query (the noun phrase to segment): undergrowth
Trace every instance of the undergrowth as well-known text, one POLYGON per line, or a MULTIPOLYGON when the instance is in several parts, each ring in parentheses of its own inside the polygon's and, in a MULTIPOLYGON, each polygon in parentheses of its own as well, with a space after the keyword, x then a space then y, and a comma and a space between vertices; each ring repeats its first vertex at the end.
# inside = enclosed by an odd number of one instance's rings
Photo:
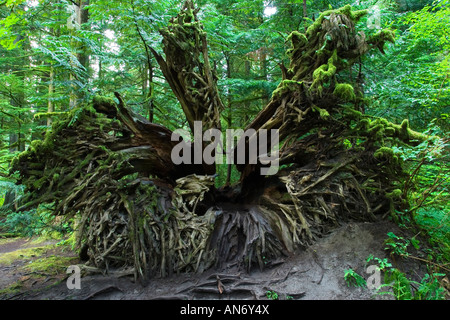
MULTIPOLYGON (((426 133, 432 137, 441 136, 441 139, 431 138, 415 147, 406 146, 393 148, 396 155, 404 161, 409 174, 400 192, 408 202, 409 207, 401 211, 395 211, 392 217, 402 230, 413 236, 400 236, 388 231, 384 248, 391 259, 411 259, 425 264, 428 271, 417 281, 412 279, 405 273, 395 267, 388 258, 379 258, 371 255, 366 259, 366 264, 375 263, 378 272, 383 275, 382 283, 379 284, 375 292, 378 295, 390 295, 399 300, 443 300, 449 297, 450 253, 450 170, 449 135, 441 131, 438 127, 431 124, 426 133), (420 252, 420 256, 410 253, 413 251, 420 252)), ((344 278, 349 286, 367 287, 367 280, 350 268, 344 272, 344 278)))

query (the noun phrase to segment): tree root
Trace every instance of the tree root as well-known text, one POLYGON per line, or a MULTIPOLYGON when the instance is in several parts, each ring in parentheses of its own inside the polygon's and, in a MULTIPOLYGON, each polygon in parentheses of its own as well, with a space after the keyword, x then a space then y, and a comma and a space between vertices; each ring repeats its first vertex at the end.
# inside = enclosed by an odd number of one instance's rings
MULTIPOLYGON (((235 265, 248 271, 255 265, 261 269, 275 264, 300 247, 307 246, 342 222, 350 220, 366 221, 378 219, 376 215, 405 205, 401 195, 395 199, 387 196, 401 187, 404 173, 401 160, 391 147, 404 143, 415 144, 429 137, 410 130, 407 120, 398 126, 380 118, 373 119, 356 110, 356 100, 362 95, 349 84, 338 82, 337 74, 348 67, 372 47, 382 49, 385 41, 393 41, 392 34, 386 31, 369 39, 355 29, 356 23, 366 12, 352 10, 349 5, 340 9, 324 12, 304 34, 295 31, 288 37, 292 48, 287 52, 291 60, 289 69, 284 70, 284 77, 268 104, 247 127, 255 130, 258 136, 261 129, 278 129, 281 143, 280 164, 284 167, 273 177, 259 176, 260 162, 236 165, 241 174, 241 191, 238 196, 231 199, 214 189, 215 166, 203 164, 199 166, 173 163, 170 154, 178 142, 172 141, 170 130, 141 118, 127 108, 121 96, 115 92, 117 102, 110 98, 95 97, 91 104, 69 111, 64 119, 55 122, 43 141, 34 141, 27 150, 14 159, 11 172, 19 172, 18 182, 26 186, 26 193, 19 209, 26 210, 42 203, 53 204, 55 215, 77 218, 78 244, 88 248, 89 265, 107 272, 114 268, 132 268, 136 279, 148 279, 155 276, 163 277, 182 272, 201 272, 213 266, 224 267, 235 265), (217 194, 230 202, 215 204, 217 194)), ((201 120, 207 126, 202 129, 220 128, 220 111, 223 107, 208 59, 206 37, 192 2, 188 0, 179 15, 162 31, 166 61, 153 50, 162 71, 183 109, 192 130, 194 121, 201 120)), ((211 290, 237 290, 241 288, 229 288, 221 277, 211 290)), ((240 140, 244 145, 248 152, 248 142, 240 140)), ((200 287, 194 290, 210 290, 200 287)))

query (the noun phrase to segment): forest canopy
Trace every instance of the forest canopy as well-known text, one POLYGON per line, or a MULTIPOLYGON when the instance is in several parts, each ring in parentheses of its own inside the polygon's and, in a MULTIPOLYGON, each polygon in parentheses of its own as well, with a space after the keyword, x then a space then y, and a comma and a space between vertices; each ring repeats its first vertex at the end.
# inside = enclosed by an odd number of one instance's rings
MULTIPOLYGON (((79 248, 86 245, 92 265, 107 269, 124 261, 135 266, 135 276, 147 279, 156 274, 163 276, 180 271, 198 271, 234 259, 241 259, 248 269, 254 264, 261 267, 299 246, 306 246, 342 220, 373 221, 388 217, 401 225, 413 224, 427 234, 436 250, 430 259, 443 266, 449 258, 449 195, 448 138, 450 106, 450 1, 276 1, 175 1, 31 0, 6 1, 0 5, 0 184, 0 229, 25 236, 55 231, 69 235, 77 227, 79 248), (175 166, 170 162, 170 151, 176 143, 169 138, 175 129, 192 130, 194 121, 202 120, 207 129, 277 129, 280 133, 280 170, 274 179, 255 176, 260 164, 175 166), (217 209, 216 203, 251 204, 239 213, 217 209), (235 240, 235 233, 241 233, 247 241, 235 240), (54 215, 66 217, 56 225, 54 215)), ((248 149, 248 142, 240 141, 248 149)))

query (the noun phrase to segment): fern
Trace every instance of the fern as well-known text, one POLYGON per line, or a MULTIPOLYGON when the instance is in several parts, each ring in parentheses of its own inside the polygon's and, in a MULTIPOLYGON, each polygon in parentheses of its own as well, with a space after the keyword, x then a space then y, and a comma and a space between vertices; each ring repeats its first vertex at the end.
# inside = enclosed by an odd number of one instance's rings
POLYGON ((344 278, 348 286, 350 287, 351 285, 357 287, 366 287, 366 280, 360 275, 353 270, 352 269, 348 269, 344 271, 344 278))
POLYGON ((445 300, 445 290, 441 286, 438 277, 446 276, 445 274, 435 273, 430 276, 429 274, 425 274, 424 278, 419 282, 413 281, 407 278, 405 274, 394 267, 385 273, 385 284, 381 285, 376 294, 386 294, 393 295, 398 300, 445 300), (381 288, 392 288, 392 292, 388 291, 381 291, 381 288))
POLYGON ((433 275, 426 274, 420 283, 414 282, 419 285, 419 287, 414 297, 417 300, 443 300, 445 297, 445 289, 441 287, 438 277, 442 277, 446 274, 436 273, 431 274, 433 275))

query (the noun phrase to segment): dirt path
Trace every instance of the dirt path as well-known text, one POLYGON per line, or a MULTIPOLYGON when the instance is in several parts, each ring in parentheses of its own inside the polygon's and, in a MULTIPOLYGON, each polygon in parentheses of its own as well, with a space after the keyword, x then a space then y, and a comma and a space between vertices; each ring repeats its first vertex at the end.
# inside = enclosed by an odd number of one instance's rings
POLYGON ((6 253, 18 250, 19 249, 25 244, 27 243, 27 239, 20 238, 18 239, 5 239, 3 243, 1 244, 0 245, 0 254, 6 253))
POLYGON ((48 287, 60 282, 64 275, 57 272, 52 272, 48 273, 48 270, 37 270, 26 268, 33 262, 51 258, 58 260, 68 257, 74 257, 76 253, 65 250, 61 247, 54 246, 59 240, 36 241, 36 239, 22 238, 9 238, 5 239, 0 239, 0 299, 14 298, 22 296, 34 291, 38 291, 44 287, 48 287))
MULTIPOLYGON (((233 266, 220 270, 210 270, 201 274, 183 274, 164 279, 152 279, 149 285, 144 286, 133 281, 133 277, 95 274, 81 277, 81 289, 68 289, 65 281, 45 289, 21 294, 19 299, 130 299, 134 300, 147 299, 267 299, 267 291, 277 294, 279 299, 305 299, 309 300, 322 299, 330 300, 337 299, 385 299, 391 297, 384 295, 374 295, 374 292, 366 288, 348 287, 344 279, 345 270, 351 268, 361 275, 367 278, 365 261, 370 254, 380 258, 386 257, 383 245, 387 232, 402 233, 397 226, 389 222, 379 222, 375 223, 353 223, 344 225, 305 250, 300 250, 297 254, 287 258, 281 263, 263 271, 257 270, 248 273, 233 266)), ((419 278, 426 272, 425 266, 415 261, 397 262, 397 267, 408 275, 419 278)))

